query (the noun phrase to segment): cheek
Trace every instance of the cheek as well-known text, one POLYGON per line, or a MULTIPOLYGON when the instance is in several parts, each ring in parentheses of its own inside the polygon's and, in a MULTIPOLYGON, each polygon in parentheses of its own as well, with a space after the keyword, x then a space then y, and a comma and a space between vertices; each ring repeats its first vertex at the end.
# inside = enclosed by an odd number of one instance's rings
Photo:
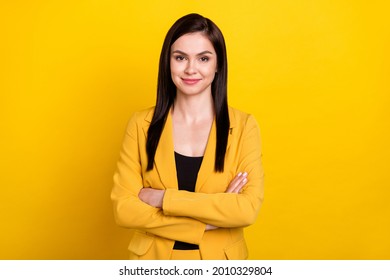
POLYGON ((178 68, 178 67, 173 66, 173 68, 171 65, 171 72, 170 70, 171 78, 172 81, 176 87, 179 85, 180 75, 181 72, 180 71, 178 68))
POLYGON ((217 71, 217 68, 215 64, 214 65, 210 65, 206 68, 204 68, 204 74, 211 78, 212 79, 214 79, 216 71, 217 71))
POLYGON ((208 68, 207 70, 203 72, 205 77, 206 77, 211 80, 213 80, 215 77, 215 69, 213 68, 208 68))
POLYGON ((173 83, 177 88, 178 85, 178 79, 177 75, 173 72, 171 70, 171 79, 173 83))
POLYGON ((175 63, 171 63, 171 73, 172 77, 176 75, 178 75, 183 72, 183 66, 181 64, 175 63))
POLYGON ((174 79, 178 72, 177 67, 174 67, 176 66, 171 64, 170 71, 172 80, 173 79, 174 79))

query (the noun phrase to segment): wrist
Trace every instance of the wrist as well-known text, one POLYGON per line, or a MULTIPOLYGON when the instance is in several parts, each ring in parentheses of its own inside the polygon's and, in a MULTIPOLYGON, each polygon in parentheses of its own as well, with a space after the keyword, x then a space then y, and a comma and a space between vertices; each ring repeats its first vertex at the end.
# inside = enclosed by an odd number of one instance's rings
POLYGON ((160 192, 158 205, 157 207, 162 209, 163 207, 163 202, 165 194, 165 190, 161 190, 160 192))

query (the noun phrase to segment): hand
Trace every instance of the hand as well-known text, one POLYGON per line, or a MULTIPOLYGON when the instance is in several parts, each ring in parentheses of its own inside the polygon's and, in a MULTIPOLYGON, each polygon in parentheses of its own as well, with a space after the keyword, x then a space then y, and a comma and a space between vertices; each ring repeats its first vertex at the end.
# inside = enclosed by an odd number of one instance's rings
POLYGON ((207 224, 206 227, 205 231, 214 230, 219 228, 216 226, 211 225, 207 224))
MULTIPOLYGON (((247 172, 242 173, 241 171, 230 183, 228 187, 225 192, 226 193, 240 193, 242 189, 248 181, 247 176, 248 175, 247 172)), ((206 231, 218 229, 218 227, 216 226, 211 225, 207 224, 205 229, 206 231)))
POLYGON ((242 189, 248 181, 247 176, 248 175, 247 172, 241 173, 243 172, 241 172, 236 175, 236 176, 230 183, 228 187, 225 192, 226 193, 236 193, 236 194, 240 193, 242 189))
POLYGON ((142 188, 139 193, 138 196, 140 199, 140 200, 149 205, 158 208, 162 208, 163 199, 165 194, 165 190, 159 190, 151 188, 142 188))

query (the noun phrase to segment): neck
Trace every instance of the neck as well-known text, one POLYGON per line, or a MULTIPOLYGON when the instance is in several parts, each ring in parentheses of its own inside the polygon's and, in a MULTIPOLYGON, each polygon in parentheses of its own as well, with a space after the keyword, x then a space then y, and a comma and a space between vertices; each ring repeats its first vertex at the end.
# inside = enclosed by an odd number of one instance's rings
POLYGON ((176 117, 187 123, 195 123, 214 119, 214 110, 213 101, 212 97, 210 92, 210 94, 203 94, 191 96, 179 94, 177 94, 174 103, 172 114, 176 117))

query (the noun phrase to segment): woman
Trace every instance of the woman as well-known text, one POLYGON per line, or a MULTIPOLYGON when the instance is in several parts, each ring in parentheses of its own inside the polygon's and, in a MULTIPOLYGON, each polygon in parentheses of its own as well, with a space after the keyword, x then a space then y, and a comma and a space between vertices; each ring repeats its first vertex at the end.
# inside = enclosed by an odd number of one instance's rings
POLYGON ((243 228, 255 222, 263 197, 263 172, 261 160, 260 139, 258 126, 254 117, 229 107, 227 103, 227 65, 226 50, 223 35, 219 29, 212 21, 197 14, 189 14, 177 20, 167 33, 160 58, 156 107, 133 114, 128 124, 114 180, 114 187, 111 195, 114 205, 115 218, 119 225, 133 229, 129 249, 131 259, 246 259, 248 255, 243 233, 243 228))

